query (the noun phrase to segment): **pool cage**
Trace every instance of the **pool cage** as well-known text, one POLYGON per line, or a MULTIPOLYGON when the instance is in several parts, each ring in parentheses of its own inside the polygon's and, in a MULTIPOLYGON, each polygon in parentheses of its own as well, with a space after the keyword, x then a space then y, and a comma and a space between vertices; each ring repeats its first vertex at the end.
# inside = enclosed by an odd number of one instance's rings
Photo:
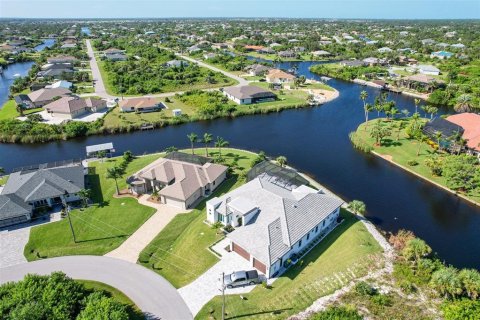
POLYGON ((282 167, 271 162, 266 160, 254 166, 247 174, 247 181, 250 181, 258 177, 259 177, 283 188, 290 190, 302 185, 308 185, 309 181, 300 175, 299 173, 292 169, 282 167))
POLYGON ((203 165, 206 163, 211 162, 211 159, 210 159, 206 157, 192 154, 175 151, 169 153, 164 157, 171 160, 173 160, 182 161, 199 165, 203 165))

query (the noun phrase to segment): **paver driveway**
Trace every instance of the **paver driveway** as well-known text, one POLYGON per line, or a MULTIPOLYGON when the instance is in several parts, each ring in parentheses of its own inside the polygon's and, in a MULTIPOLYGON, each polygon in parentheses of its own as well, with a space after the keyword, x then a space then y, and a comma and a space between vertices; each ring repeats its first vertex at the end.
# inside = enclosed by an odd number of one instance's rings
MULTIPOLYGON (((248 270, 252 269, 249 262, 234 252, 228 252, 222 249, 227 246, 227 240, 222 240, 213 248, 222 255, 221 260, 190 284, 179 289, 178 291, 186 303, 193 315, 196 315, 207 302, 217 295, 221 295, 221 280, 222 272, 228 274, 235 271, 248 270)), ((251 286, 239 287, 230 289, 226 289, 225 294, 238 294, 250 292, 255 286, 251 286)))

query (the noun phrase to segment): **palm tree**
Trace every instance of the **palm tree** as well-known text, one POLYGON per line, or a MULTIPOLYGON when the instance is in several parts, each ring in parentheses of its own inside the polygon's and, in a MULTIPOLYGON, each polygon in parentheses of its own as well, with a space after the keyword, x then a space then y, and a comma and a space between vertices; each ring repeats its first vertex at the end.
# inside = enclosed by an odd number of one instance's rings
POLYGON ((117 179, 121 178, 123 174, 123 170, 121 168, 117 166, 113 166, 112 168, 107 168, 107 179, 114 179, 116 187, 116 194, 118 195, 120 194, 119 190, 118 183, 117 179))
MULTIPOLYGON (((368 97, 368 92, 364 90, 362 90, 360 94, 360 98, 363 102, 364 110, 366 110, 366 100, 368 97)), ((367 117, 368 117, 367 114, 365 117, 367 122, 367 117)))
POLYGON ((402 250, 402 254, 406 260, 413 260, 415 264, 422 258, 429 255, 432 251, 432 250, 426 243, 426 242, 421 239, 417 238, 416 238, 409 240, 406 244, 405 248, 402 250))
POLYGON ((414 98, 415 109, 415 113, 419 112, 418 111, 418 107, 421 101, 420 99, 416 98, 415 100, 414 98))
POLYGON ((459 113, 466 112, 470 112, 472 108, 472 99, 471 95, 467 94, 461 94, 456 100, 456 105, 454 106, 454 110, 459 113))
POLYGON ((208 151, 208 146, 210 142, 211 142, 213 138, 212 139, 212 134, 208 133, 204 133, 204 135, 202 141, 205 145, 206 154, 207 158, 209 156, 208 151))
POLYGON ((400 113, 400 112, 396 107, 392 107, 394 108, 390 109, 390 112, 389 112, 392 119, 394 119, 396 115, 400 113))
POLYGON ((88 189, 87 189, 81 188, 77 194, 82 200, 84 209, 86 206, 87 208, 88 200, 91 195, 91 191, 88 189))
POLYGON ((405 118, 408 118, 410 114, 409 110, 407 109, 402 109, 401 112, 405 118))
POLYGON ((280 167, 285 167, 287 163, 287 158, 284 156, 280 156, 276 158, 276 161, 280 167))
POLYGON ((452 267, 445 267, 441 268, 433 273, 430 283, 437 291, 445 296, 449 296, 453 298, 458 295, 462 293, 463 289, 462 287, 462 283, 459 277, 457 268, 452 267))
POLYGON ((442 132, 438 131, 435 131, 434 134, 437 141, 438 147, 440 151, 441 149, 441 144, 440 144, 442 136, 442 132))
POLYGON ((188 138, 191 144, 191 146, 192 156, 194 153, 194 143, 197 142, 198 138, 198 137, 196 133, 191 133, 187 135, 188 138))
POLYGON ((229 142, 225 140, 221 137, 217 136, 217 139, 215 143, 215 148, 216 146, 219 150, 219 154, 220 158, 222 157, 221 150, 223 147, 227 147, 229 144, 229 142))
POLYGON ((354 200, 350 202, 347 207, 352 213, 363 215, 366 211, 366 207, 365 203, 359 200, 354 200))
POLYGON ((476 300, 480 294, 480 272, 474 269, 462 269, 459 273, 459 277, 467 294, 472 300, 476 300))
POLYGON ((104 150, 99 151, 97 153, 97 157, 100 158, 101 162, 103 162, 103 158, 104 159, 106 155, 106 151, 104 150))

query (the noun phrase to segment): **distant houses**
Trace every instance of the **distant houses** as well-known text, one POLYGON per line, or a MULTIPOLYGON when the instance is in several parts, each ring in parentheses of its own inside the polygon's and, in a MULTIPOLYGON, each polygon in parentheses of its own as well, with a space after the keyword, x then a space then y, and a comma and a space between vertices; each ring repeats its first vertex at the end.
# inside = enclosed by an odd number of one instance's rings
POLYGON ((182 67, 186 67, 190 64, 186 61, 182 60, 171 60, 167 62, 164 64, 168 67, 178 67, 176 68, 182 67))
POLYGON ((110 48, 106 50, 105 50, 103 54, 104 59, 111 61, 125 61, 129 58, 124 54, 124 50, 122 50, 115 48, 110 48))
POLYGON ((440 70, 434 66, 430 65, 419 65, 415 68, 422 74, 429 75, 438 75, 440 74, 440 70))
POLYGON ((432 52, 430 56, 432 58, 444 59, 448 59, 452 57, 454 54, 450 52, 444 51, 439 51, 435 52, 432 52))
POLYGON ((240 86, 228 87, 223 90, 224 94, 231 100, 241 105, 251 104, 272 101, 276 100, 276 95, 272 92, 261 88, 256 86, 245 85, 247 86, 240 86))

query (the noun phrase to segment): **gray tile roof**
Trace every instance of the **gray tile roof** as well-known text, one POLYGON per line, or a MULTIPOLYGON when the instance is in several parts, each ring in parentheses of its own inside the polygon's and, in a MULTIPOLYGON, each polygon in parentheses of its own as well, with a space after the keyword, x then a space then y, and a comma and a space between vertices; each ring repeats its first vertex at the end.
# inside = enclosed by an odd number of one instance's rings
POLYGON ((209 200, 218 205, 217 210, 223 213, 227 211, 227 198, 231 204, 238 199, 246 199, 257 206, 259 211, 254 218, 244 226, 238 227, 231 233, 226 236, 246 250, 256 258, 269 266, 289 251, 291 247, 310 231, 318 225, 329 215, 342 205, 343 201, 336 197, 324 194, 315 190, 301 186, 292 190, 288 190, 260 177, 255 179, 223 196, 209 200))
POLYGON ((238 99, 257 98, 275 98, 276 96, 274 93, 256 86, 244 85, 246 86, 242 86, 228 87, 224 89, 225 92, 233 96, 238 99))
POLYGON ((43 199, 57 197, 66 193, 74 194, 84 187, 84 179, 83 166, 79 164, 75 165, 45 169, 40 169, 32 171, 19 171, 11 174, 2 192, 2 195, 14 194, 25 202, 30 202, 43 199))
POLYGON ((0 195, 0 220, 3 220, 17 217, 25 215, 31 212, 31 206, 26 204, 24 201, 14 194, 9 194, 7 195, 0 195))

